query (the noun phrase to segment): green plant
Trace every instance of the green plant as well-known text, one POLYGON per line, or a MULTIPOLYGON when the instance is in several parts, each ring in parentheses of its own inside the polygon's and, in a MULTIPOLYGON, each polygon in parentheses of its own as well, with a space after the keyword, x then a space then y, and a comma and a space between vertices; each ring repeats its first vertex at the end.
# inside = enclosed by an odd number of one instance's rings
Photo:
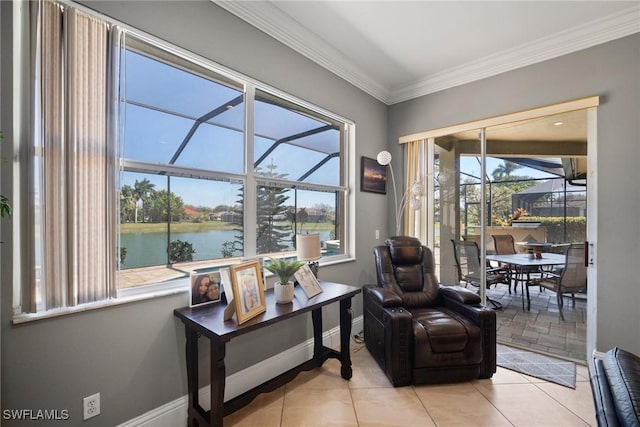
POLYGON ((193 261, 193 255, 195 251, 192 244, 188 242, 179 240, 175 240, 170 243, 169 250, 169 255, 170 263, 186 262, 193 261))
POLYGON ((304 261, 296 260, 288 261, 282 258, 276 259, 271 258, 271 262, 269 264, 265 264, 264 268, 277 275, 281 284, 285 284, 289 282, 290 279, 299 268, 304 265, 304 261))

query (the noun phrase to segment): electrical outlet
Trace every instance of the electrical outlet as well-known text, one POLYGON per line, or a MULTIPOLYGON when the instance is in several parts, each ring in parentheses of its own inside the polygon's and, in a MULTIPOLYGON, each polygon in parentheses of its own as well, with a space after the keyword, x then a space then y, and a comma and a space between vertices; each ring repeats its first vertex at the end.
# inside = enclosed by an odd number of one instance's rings
POLYGON ((84 420, 94 417, 100 414, 100 393, 96 393, 83 399, 83 408, 84 420))

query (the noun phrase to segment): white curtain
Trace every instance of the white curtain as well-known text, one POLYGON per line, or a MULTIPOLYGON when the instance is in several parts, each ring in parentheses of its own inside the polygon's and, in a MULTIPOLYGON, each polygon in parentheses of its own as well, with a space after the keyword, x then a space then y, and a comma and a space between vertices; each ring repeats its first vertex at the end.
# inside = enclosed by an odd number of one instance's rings
MULTIPOLYGON (((405 180, 406 198, 410 198, 416 196, 412 191, 414 184, 419 182, 422 186, 422 190, 426 192, 428 188, 427 182, 427 178, 434 175, 427 172, 426 151, 426 140, 419 140, 406 143, 406 156, 405 161, 406 169, 405 180)), ((406 202, 403 221, 404 225, 404 234, 419 238, 421 241, 426 242, 426 222, 427 214, 426 195, 424 193, 415 198, 414 203, 406 202)))
POLYGON ((114 187, 116 145, 114 130, 115 115, 114 110, 116 82, 110 81, 112 57, 117 57, 117 49, 110 49, 109 25, 70 7, 61 7, 52 1, 32 2, 37 19, 36 44, 36 77, 34 119, 35 153, 34 175, 38 180, 35 201, 36 222, 35 235, 35 271, 28 311, 40 311, 102 300, 114 295, 116 262, 115 247, 116 193, 114 187))

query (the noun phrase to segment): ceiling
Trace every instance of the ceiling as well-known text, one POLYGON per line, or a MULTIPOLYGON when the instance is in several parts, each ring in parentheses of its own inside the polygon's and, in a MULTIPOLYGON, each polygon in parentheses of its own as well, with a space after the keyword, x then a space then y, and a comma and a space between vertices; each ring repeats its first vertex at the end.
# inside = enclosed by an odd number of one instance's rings
POLYGON ((211 0, 220 6, 385 103, 389 105, 553 58, 632 34, 640 31, 640 1, 348 1, 233 1, 211 0))

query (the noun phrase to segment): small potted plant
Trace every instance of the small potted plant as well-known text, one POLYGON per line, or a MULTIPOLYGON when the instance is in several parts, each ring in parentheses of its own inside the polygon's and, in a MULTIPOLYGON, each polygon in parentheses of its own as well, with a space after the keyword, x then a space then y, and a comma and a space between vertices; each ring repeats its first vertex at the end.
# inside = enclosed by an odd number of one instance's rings
POLYGON ((295 260, 289 261, 282 258, 276 259, 272 258, 270 264, 265 264, 264 268, 277 275, 279 280, 274 285, 274 292, 277 304, 282 304, 290 303, 293 299, 294 295, 294 284, 291 279, 296 271, 304 264, 304 261, 295 260))

